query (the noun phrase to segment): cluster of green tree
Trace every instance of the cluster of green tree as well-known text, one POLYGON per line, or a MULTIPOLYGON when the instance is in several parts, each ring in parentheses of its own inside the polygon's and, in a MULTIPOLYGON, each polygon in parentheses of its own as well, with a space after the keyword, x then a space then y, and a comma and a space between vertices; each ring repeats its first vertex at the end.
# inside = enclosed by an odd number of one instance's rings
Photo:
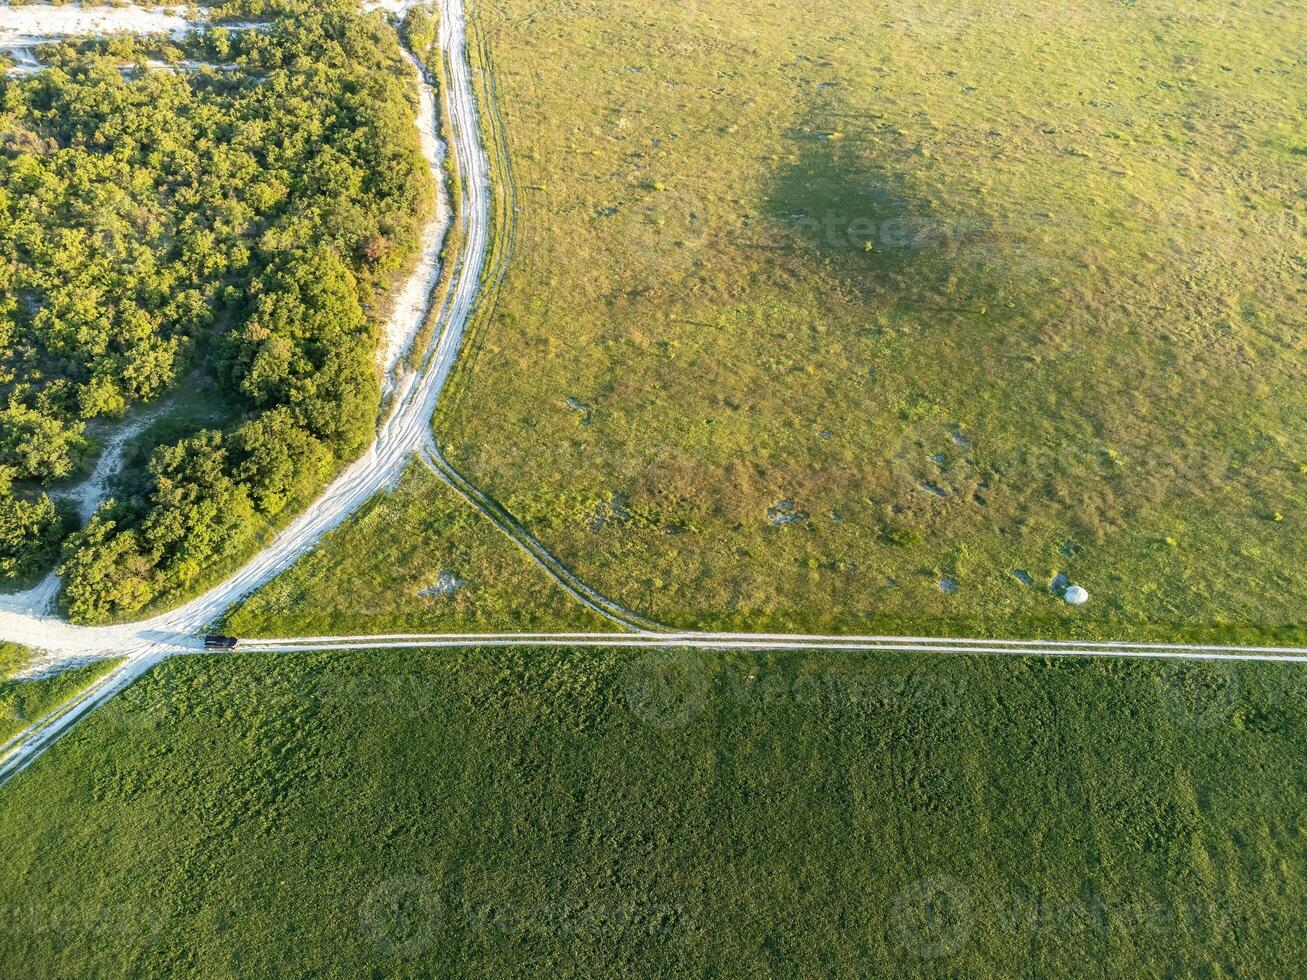
MULTIPOLYGON (((0 466, 0 582, 22 582, 30 580, 55 561, 64 532, 65 520, 48 494, 32 496, 15 495, 12 488, 12 469, 0 466)), ((0 436, 9 435, 6 430, 0 436)))
POLYGON ((436 12, 422 7, 412 7, 406 13, 401 27, 405 43, 432 76, 437 74, 439 51, 439 23, 436 12))
POLYGON ((215 8, 213 18, 267 18, 265 30, 213 29, 180 41, 118 37, 65 44, 43 50, 48 71, 0 83, 0 582, 17 582, 53 564, 66 523, 45 490, 82 472, 95 447, 86 425, 162 395, 195 371, 213 376, 230 404, 230 425, 155 447, 146 466, 63 545, 66 609, 78 621, 104 621, 193 584, 208 568, 239 555, 259 526, 308 494, 367 443, 381 396, 375 367, 376 323, 391 286, 412 258, 432 191, 412 126, 415 94, 393 30, 346 0, 248 0, 215 8), (222 63, 227 70, 148 71, 146 58, 222 63))

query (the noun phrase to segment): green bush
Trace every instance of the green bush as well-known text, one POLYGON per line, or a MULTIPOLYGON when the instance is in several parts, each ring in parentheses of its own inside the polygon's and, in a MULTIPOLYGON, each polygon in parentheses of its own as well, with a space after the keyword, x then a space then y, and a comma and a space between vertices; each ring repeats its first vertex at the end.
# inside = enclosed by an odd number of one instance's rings
POLYGON ((23 499, 13 496, 10 490, 9 471, 0 466, 0 583, 21 583, 33 578, 52 563, 57 553, 65 522, 51 498, 44 494, 34 499, 23 499))

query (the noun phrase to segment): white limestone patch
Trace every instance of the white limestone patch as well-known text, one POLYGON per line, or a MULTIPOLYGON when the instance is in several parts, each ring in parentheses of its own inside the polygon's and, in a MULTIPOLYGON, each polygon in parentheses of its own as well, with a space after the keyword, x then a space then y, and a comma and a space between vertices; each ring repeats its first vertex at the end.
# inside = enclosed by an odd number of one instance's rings
POLYGON ((453 572, 446 570, 438 574, 434 583, 430 586, 421 590, 418 594, 424 598, 447 598, 453 596, 463 589, 466 583, 453 572))
MULTIPOLYGON (((441 274, 440 253, 452 219, 452 211, 445 182, 442 178, 438 182, 435 214, 423 230, 419 260, 414 271, 395 298, 392 310, 383 327, 382 343, 376 356, 385 381, 385 390, 388 394, 396 384, 395 371, 399 361, 410 349, 427 318, 441 274)), ((446 148, 438 133, 438 108, 434 89, 411 53, 404 47, 403 54, 417 77, 420 101, 416 122, 422 154, 432 173, 442 175, 446 148)))
POLYGON ((32 4, 15 7, 8 5, 0 6, 0 48, 23 48, 65 37, 118 33, 149 34, 167 34, 180 39, 200 28, 204 14, 189 7, 96 6, 32 4))
MULTIPOLYGON (((210 28, 205 10, 186 6, 96 6, 35 4, 19 6, 0 4, 0 49, 16 63, 4 73, 11 78, 30 77, 46 67, 37 59, 34 49, 69 38, 88 36, 101 37, 117 33, 144 35, 164 34, 178 40, 210 28)), ((236 70, 238 66, 213 64, 190 61, 174 63, 150 61, 147 68, 185 72, 198 71, 204 68, 220 71, 236 70)), ((270 25, 265 22, 232 22, 212 26, 229 31, 263 30, 270 25)), ((130 65, 124 71, 134 70, 130 65)))

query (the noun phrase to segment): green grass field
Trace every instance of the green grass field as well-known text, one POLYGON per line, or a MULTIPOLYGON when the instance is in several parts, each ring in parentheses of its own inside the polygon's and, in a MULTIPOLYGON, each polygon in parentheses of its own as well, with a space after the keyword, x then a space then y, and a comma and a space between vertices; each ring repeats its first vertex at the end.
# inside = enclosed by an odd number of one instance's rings
POLYGON ((515 174, 516 247, 492 313, 473 337, 435 428, 452 461, 504 503, 586 580, 629 606, 684 626, 1303 642, 1307 600, 1304 276, 1304 21, 1290 3, 1089 2, 1070 12, 1046 1, 768 5, 730 0, 583 3, 491 0, 474 5, 475 39, 486 46, 515 174), (1073 611, 1046 587, 1061 572, 1090 591, 1090 605, 1073 611))
POLYGON ((62 704, 115 666, 117 661, 98 661, 74 667, 52 675, 34 679, 18 679, 15 675, 28 664, 32 656, 32 652, 15 644, 0 642, 0 744, 4 743, 34 722, 62 704))
POLYGON ((829 976, 850 977, 1095 976, 1292 977, 1304 946, 1306 691, 1300 673, 1269 664, 1241 668, 1011 659, 832 656, 723 657, 669 652, 523 650, 185 658, 165 664, 89 718, 0 794, 1 889, 0 972, 7 976, 829 976))
POLYGON ((574 601, 484 517, 458 498, 421 464, 414 465, 394 493, 377 498, 291 570, 254 595, 227 619, 224 628, 239 636, 284 636, 329 635, 337 631, 360 635, 394 632, 601 632, 612 628, 574 601))

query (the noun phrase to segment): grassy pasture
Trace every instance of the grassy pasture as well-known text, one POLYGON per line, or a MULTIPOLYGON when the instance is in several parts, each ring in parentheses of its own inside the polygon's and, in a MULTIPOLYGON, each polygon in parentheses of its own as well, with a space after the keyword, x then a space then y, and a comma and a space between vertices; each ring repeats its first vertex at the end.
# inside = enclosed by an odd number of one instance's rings
POLYGON ((489 0, 474 7, 475 40, 486 44, 515 177, 515 244, 507 274, 436 427, 453 461, 511 509, 586 580, 633 608, 685 626, 1303 641, 1307 403, 1303 273, 1304 23, 1293 3, 1087 2, 1073 11, 1045 2, 868 3, 671 0, 667 3, 489 0), (1091 591, 1089 606, 1070 610, 1047 587, 1060 572, 1091 591))

